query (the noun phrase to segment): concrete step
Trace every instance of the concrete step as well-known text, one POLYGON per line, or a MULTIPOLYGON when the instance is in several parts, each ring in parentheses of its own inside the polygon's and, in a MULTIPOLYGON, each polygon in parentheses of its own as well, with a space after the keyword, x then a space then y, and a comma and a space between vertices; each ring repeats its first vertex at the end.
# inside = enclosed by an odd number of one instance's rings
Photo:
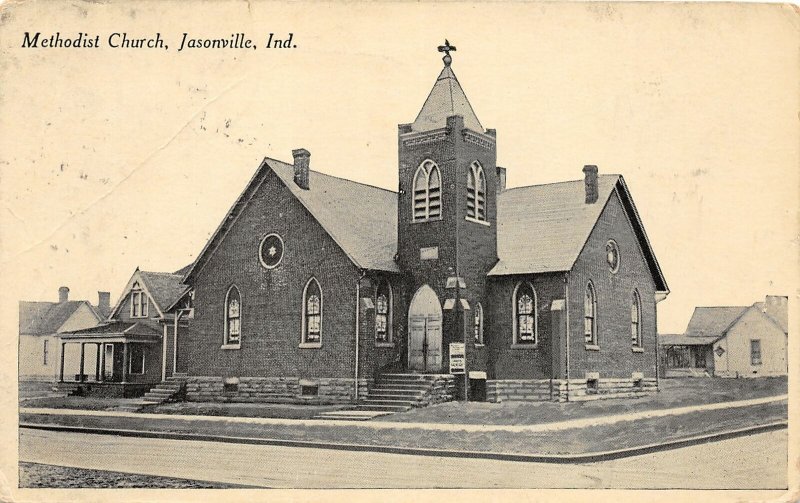
POLYGON ((368 397, 361 403, 369 405, 382 405, 395 406, 395 405, 412 407, 416 405, 417 401, 408 400, 386 399, 373 399, 368 397))
POLYGON ((430 389, 433 383, 423 382, 416 382, 388 380, 379 380, 374 383, 373 387, 388 387, 408 389, 425 390, 430 389))
POLYGON ((371 411, 398 412, 404 412, 412 409, 412 406, 392 405, 381 405, 363 404, 358 405, 358 410, 371 411))
POLYGON ((390 393, 382 392, 370 392, 365 398, 365 400, 400 400, 412 402, 416 402, 420 400, 424 397, 424 394, 415 395, 401 394, 390 393))
POLYGON ((381 374, 380 378, 390 379, 394 379, 408 381, 425 381, 432 382, 436 380, 436 376, 431 375, 427 374, 405 374, 391 373, 389 374, 381 374))

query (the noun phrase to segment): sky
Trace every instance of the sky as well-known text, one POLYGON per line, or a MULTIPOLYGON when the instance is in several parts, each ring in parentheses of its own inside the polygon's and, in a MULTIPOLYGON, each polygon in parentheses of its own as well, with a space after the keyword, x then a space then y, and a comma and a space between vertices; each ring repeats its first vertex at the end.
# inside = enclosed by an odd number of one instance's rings
POLYGON ((291 162, 291 149, 308 148, 313 170, 391 189, 397 186, 397 124, 412 122, 443 66, 437 48, 447 37, 454 46, 453 67, 483 127, 497 129, 498 164, 508 169, 508 187, 580 179, 583 164, 597 164, 601 173, 621 173, 625 178, 672 293, 658 307, 659 332, 682 332, 696 305, 749 305, 772 293, 798 299, 798 188, 798 20, 790 7, 777 5, 482 3, 404 4, 209 2, 182 8, 178 3, 143 2, 61 4, 33 2, 3 6, 0 36, 0 268, 3 282, 2 320, 16 320, 16 300, 56 300, 58 286, 68 285, 73 299, 96 299, 98 290, 111 291, 114 303, 135 268, 172 272, 193 261, 265 156, 291 162), (160 34, 170 49, 21 49, 24 31, 72 37, 83 31, 104 41, 114 31, 136 38, 160 34), (184 31, 192 37, 215 38, 243 32, 260 46, 257 50, 176 50, 184 31), (294 49, 265 49, 269 33, 285 39, 291 32, 294 49))

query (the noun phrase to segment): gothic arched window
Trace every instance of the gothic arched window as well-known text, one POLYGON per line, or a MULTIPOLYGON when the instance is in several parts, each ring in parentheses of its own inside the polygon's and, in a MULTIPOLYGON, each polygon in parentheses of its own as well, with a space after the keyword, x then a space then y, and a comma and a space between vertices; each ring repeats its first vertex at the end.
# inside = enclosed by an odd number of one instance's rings
POLYGON ((441 217, 441 175, 438 167, 433 161, 428 159, 423 162, 418 168, 414 176, 413 185, 413 221, 422 221, 441 217))
POLYGON ((481 164, 476 161, 471 164, 468 174, 467 193, 467 217, 481 221, 486 221, 486 179, 484 171, 481 164))
POLYGON ((484 344, 484 340, 483 329, 484 318, 483 309, 481 303, 477 303, 474 310, 473 323, 473 329, 475 344, 484 344))
POLYGON ((537 326, 537 300, 535 291, 532 285, 528 282, 522 282, 517 285, 513 296, 514 302, 514 344, 536 344, 538 339, 537 326))
POLYGON ((316 279, 312 277, 308 282, 305 287, 303 295, 303 326, 302 343, 321 343, 322 305, 322 295, 320 286, 316 279))
POLYGON ((225 330, 224 345, 239 345, 241 341, 241 311, 242 309, 240 292, 236 286, 232 285, 227 292, 225 302, 225 330))
POLYGON ((642 347, 641 328, 641 302, 638 291, 634 289, 631 307, 631 342, 633 347, 642 347))
POLYGON ((379 282, 376 296, 375 309, 375 338, 376 342, 391 342, 392 338, 392 293, 390 283, 384 279, 379 282))
POLYGON ((594 288, 592 284, 588 283, 585 293, 584 300, 584 326, 585 344, 596 345, 598 344, 597 336, 596 317, 596 297, 594 288))

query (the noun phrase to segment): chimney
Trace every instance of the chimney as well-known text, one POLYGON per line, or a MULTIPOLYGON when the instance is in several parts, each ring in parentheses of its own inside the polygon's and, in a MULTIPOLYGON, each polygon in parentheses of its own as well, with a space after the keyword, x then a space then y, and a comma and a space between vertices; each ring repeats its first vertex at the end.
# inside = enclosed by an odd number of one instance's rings
POLYGON ((294 181, 299 187, 305 190, 309 190, 309 174, 310 152, 302 148, 291 151, 294 159, 294 181))
POLYGON ((590 205, 598 201, 598 169, 596 165, 586 165, 582 168, 585 175, 585 203, 590 205))
POLYGON ((69 297, 69 288, 65 286, 63 286, 58 289, 59 294, 59 303, 63 303, 68 301, 69 297))
POLYGON ((506 179, 507 181, 506 172, 506 168, 498 166, 496 168, 497 178, 496 176, 497 186, 497 193, 504 191, 506 188, 506 179))
POLYGON ((110 292, 98 291, 98 307, 102 315, 107 315, 110 313, 110 292))

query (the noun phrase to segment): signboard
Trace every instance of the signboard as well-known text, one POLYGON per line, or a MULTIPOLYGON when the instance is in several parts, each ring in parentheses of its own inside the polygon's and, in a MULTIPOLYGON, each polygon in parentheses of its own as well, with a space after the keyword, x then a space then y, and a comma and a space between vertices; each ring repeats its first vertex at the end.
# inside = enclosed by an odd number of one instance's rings
POLYGON ((449 343, 449 373, 454 374, 463 374, 465 371, 465 343, 449 343))

